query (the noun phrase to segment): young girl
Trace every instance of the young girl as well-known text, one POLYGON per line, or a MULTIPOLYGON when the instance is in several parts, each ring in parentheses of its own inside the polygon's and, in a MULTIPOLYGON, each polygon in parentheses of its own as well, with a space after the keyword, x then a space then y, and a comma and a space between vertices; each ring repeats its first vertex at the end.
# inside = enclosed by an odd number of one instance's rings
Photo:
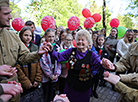
MULTIPOLYGON (((66 84, 66 78, 68 74, 68 71, 69 67, 68 62, 65 63, 64 61, 61 65, 62 70, 61 68, 61 74, 59 78, 59 88, 60 94, 63 94, 64 93, 64 89, 66 84)), ((73 39, 73 36, 71 34, 67 34, 65 37, 65 42, 61 44, 60 48, 61 50, 65 49, 66 50, 70 48, 74 47, 72 43, 73 39)))
POLYGON ((94 31, 92 35, 92 39, 94 47, 96 46, 96 40, 98 35, 96 31, 94 31))
POLYGON ((67 34, 67 33, 64 29, 62 30, 61 31, 59 36, 59 40, 57 42, 60 47, 60 43, 61 45, 64 41, 65 37, 67 34))
POLYGON ((104 28, 101 29, 101 34, 103 34, 106 38, 106 29, 104 28))
POLYGON ((61 51, 62 49, 66 49, 74 47, 72 43, 73 39, 73 36, 71 34, 67 34, 64 39, 65 39, 63 43, 62 43, 60 47, 61 51))
MULTIPOLYGON (((103 45, 104 45, 105 38, 103 34, 101 34, 97 36, 96 43, 97 46, 95 48, 98 53, 98 54, 101 60, 103 58, 108 58, 108 52, 104 49, 103 45)), ((101 70, 97 72, 96 76, 93 77, 93 79, 94 83, 93 81, 94 85, 93 83, 94 91, 92 87, 92 95, 96 98, 98 98, 98 93, 97 95, 96 91, 99 81, 99 76, 101 80, 101 83, 100 83, 103 87, 105 85, 105 81, 104 81, 103 77, 102 73, 103 75, 104 70, 101 70)))
MULTIPOLYGON (((35 61, 35 62, 23 64, 23 65, 21 64, 16 66, 16 67, 18 70, 17 75, 18 73, 18 78, 21 83, 24 90, 23 91, 23 95, 24 95, 32 91, 37 88, 38 84, 39 86, 39 82, 41 82, 42 78, 42 72, 40 66, 40 64, 38 60, 35 61)), ((20 30, 19 36, 21 40, 24 44, 29 50, 31 52, 36 51, 38 50, 38 46, 32 43, 34 36, 32 31, 30 27, 26 27, 22 28, 21 32, 20 30)))
MULTIPOLYGON (((57 61, 50 57, 50 56, 47 52, 45 55, 44 53, 40 60, 40 64, 42 69, 42 83, 44 98, 44 102, 49 102, 53 100, 53 95, 54 81, 55 83, 58 79, 58 77, 61 73, 61 66, 58 62, 57 64, 57 61)), ((50 42, 53 46, 54 50, 58 50, 58 48, 56 44, 54 43, 55 37, 55 33, 53 29, 49 28, 48 28, 45 33, 45 36, 46 42, 50 42)))

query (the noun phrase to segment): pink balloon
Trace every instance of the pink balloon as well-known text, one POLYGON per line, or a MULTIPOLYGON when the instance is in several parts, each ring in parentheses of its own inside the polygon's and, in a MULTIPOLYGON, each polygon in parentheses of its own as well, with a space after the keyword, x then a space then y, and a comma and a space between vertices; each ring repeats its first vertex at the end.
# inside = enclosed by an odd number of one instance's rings
POLYGON ((82 15, 86 18, 91 17, 91 13, 89 9, 85 8, 82 10, 82 15))
POLYGON ((15 18, 12 22, 12 26, 16 31, 20 31, 25 25, 24 21, 20 18, 15 18))
POLYGON ((110 22, 110 26, 112 27, 116 27, 116 29, 119 25, 119 20, 115 18, 113 18, 110 22))
POLYGON ((92 18, 96 21, 94 22, 99 22, 101 19, 101 15, 97 13, 96 13, 92 15, 92 18))
POLYGON ((89 17, 85 19, 84 23, 84 27, 87 29, 88 28, 92 28, 94 26, 95 22, 95 20, 91 17, 89 17))
POLYGON ((70 17, 67 23, 67 25, 70 31, 71 30, 72 32, 72 30, 76 30, 79 26, 80 25, 80 21, 78 17, 74 16, 70 17))
POLYGON ((41 21, 41 25, 43 30, 45 31, 49 28, 55 29, 56 23, 53 17, 49 16, 45 16, 41 21))

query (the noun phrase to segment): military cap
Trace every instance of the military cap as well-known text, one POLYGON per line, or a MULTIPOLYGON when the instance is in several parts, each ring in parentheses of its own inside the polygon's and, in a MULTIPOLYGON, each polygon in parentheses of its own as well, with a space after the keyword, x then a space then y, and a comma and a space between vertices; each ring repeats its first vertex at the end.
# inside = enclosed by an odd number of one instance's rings
POLYGON ((9 7, 9 0, 0 0, 0 6, 1 6, 4 7, 2 6, 9 7))

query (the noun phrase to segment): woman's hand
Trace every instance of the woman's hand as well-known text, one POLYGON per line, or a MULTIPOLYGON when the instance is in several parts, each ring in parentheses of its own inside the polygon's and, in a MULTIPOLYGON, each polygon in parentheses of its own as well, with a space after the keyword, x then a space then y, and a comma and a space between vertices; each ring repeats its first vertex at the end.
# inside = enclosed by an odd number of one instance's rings
POLYGON ((113 46, 113 45, 108 45, 106 46, 109 52, 110 49, 111 51, 113 46))
POLYGON ((114 70, 115 70, 115 67, 111 61, 105 58, 103 58, 101 62, 101 64, 105 69, 114 70))
POLYGON ((52 44, 48 42, 44 42, 43 44, 39 49, 38 54, 41 55, 48 52, 48 51, 52 51, 53 49, 52 44))

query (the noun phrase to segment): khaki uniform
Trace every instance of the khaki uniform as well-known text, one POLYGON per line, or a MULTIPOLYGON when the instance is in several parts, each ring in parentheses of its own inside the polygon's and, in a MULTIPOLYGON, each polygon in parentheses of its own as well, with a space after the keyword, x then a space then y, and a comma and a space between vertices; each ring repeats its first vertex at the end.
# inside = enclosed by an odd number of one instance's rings
MULTIPOLYGON (((138 71, 138 42, 135 42, 131 44, 126 54, 123 56, 121 58, 116 64, 115 62, 116 69, 117 67, 116 72, 121 72, 128 71, 128 73, 134 73, 132 74, 120 74, 121 80, 121 82, 125 83, 125 84, 131 88, 138 89, 138 76, 137 78, 138 74, 137 75, 138 71)), ((128 92, 127 90, 123 90, 126 95, 128 92)), ((132 95, 129 96, 132 97, 132 96, 135 97, 132 95)))
POLYGON ((29 53, 29 51, 20 39, 16 34, 9 31, 5 29, 2 29, 0 32, 0 48, 1 46, 0 51, 0 65, 6 64, 7 65, 15 66, 15 63, 18 61, 22 63, 27 63, 25 62, 29 63, 34 61, 34 60, 39 58, 40 57, 37 52, 35 52, 29 53))
POLYGON ((119 92, 125 100, 121 100, 121 102, 138 102, 138 90, 137 90, 133 88, 131 88, 122 83, 123 82, 118 82, 115 86, 115 91, 116 89, 118 93, 119 92))
MULTIPOLYGON (((41 56, 39 56, 37 51, 35 52, 30 53, 28 49, 26 47, 22 42, 18 36, 14 33, 5 29, 2 29, 0 32, 0 65, 5 65, 3 64, 9 65, 13 67, 14 67, 17 61, 19 61, 21 63, 27 63, 25 62, 29 63, 32 62, 40 57, 41 56)), ((17 75, 13 77, 13 78, 5 80, 5 78, 0 82, 4 82, 5 83, 9 81, 14 81, 14 80, 18 81, 18 79, 17 75)), ((13 100, 17 102, 20 101, 19 100, 18 98, 18 101, 17 100, 13 100)), ((1 75, 0 78, 3 78, 1 75)), ((19 97, 19 96, 20 95, 16 96, 19 97)))
MULTIPOLYGON (((114 65, 117 67, 116 72, 121 72, 128 71, 128 73, 135 73, 133 72, 138 73, 138 42, 134 42, 136 43, 132 43, 127 52, 125 55, 121 57, 120 61, 119 61, 114 65)), ((138 89, 138 78, 133 76, 128 76, 126 73, 126 75, 124 74, 120 74, 121 80, 122 82, 127 83, 130 85, 131 83, 132 85, 130 86, 132 86, 138 89)))

